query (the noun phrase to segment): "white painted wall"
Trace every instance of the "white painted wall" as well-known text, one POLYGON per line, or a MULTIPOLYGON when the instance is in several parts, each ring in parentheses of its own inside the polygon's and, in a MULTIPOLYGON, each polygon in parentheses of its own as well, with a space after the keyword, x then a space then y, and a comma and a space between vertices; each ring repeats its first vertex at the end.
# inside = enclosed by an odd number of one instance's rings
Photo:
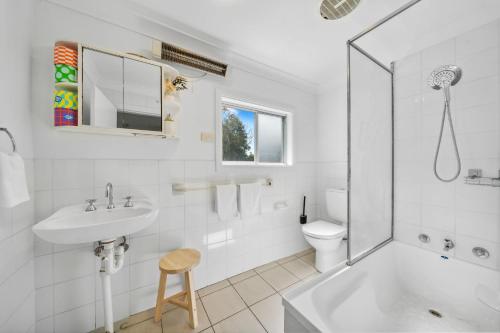
MULTIPOLYGON (((18 151, 24 159, 28 180, 31 200, 11 209, 5 208, 0 208, 0 332, 33 332, 35 323, 34 314, 35 304, 34 279, 33 242, 31 227, 34 221, 33 178, 33 152, 31 126, 31 63, 30 59, 31 49, 31 34, 33 11, 33 1, 22 1, 8 0, 0 2, 0 39, 2 43, 0 54, 0 71, 2 75, 0 82, 0 126, 8 128, 14 136, 18 147, 18 151)), ((0 133, 0 151, 11 151, 12 147, 6 134, 0 133)))
POLYGON ((346 187, 347 171, 347 106, 346 101, 347 95, 345 83, 339 86, 326 85, 327 89, 322 90, 318 97, 318 108, 316 120, 317 132, 317 139, 316 152, 318 161, 317 166, 316 194, 318 205, 318 213, 321 218, 325 219, 329 219, 326 211, 325 200, 325 189, 331 187, 346 187))
MULTIPOLYGON (((396 62, 395 103, 395 157, 395 206, 396 238, 405 242, 474 263, 500 270, 500 189, 496 188, 465 185, 463 179, 469 168, 482 168, 485 176, 497 177, 500 167, 500 108, 499 104, 500 82, 500 20, 486 25, 430 47, 396 62), (463 69, 463 78, 452 90, 452 111, 463 168, 459 178, 452 183, 443 183, 437 180, 433 173, 433 161, 439 132, 443 103, 443 93, 427 87, 427 78, 432 70, 443 64, 456 64, 463 69), (471 250, 476 246, 482 246, 490 252, 490 258, 486 260, 474 257, 471 250), (456 242, 456 248, 449 252, 442 251, 444 238, 449 238, 456 242), (420 233, 428 234, 432 241, 428 244, 421 244, 417 238, 420 233)), ((456 169, 447 122, 443 144, 438 166, 439 173, 446 177, 452 176, 456 169)))
MULTIPOLYGON (((35 218, 39 221, 64 205, 79 203, 93 197, 103 200, 105 183, 110 181, 114 184, 117 199, 127 194, 145 193, 160 205, 160 217, 150 228, 132 237, 124 269, 112 278, 116 320, 154 306, 158 275, 158 260, 166 251, 183 246, 193 247, 202 251, 202 261, 194 274, 197 289, 248 269, 301 250, 307 247, 298 220, 302 195, 309 196, 309 219, 315 219, 315 150, 311 149, 316 141, 316 99, 314 95, 280 80, 272 73, 268 75, 257 74, 239 61, 231 60, 227 78, 210 77, 194 83, 193 88, 182 93, 182 111, 179 115, 179 139, 173 141, 145 138, 87 135, 59 132, 52 127, 52 46, 57 39, 69 39, 119 51, 142 52, 151 48, 150 38, 46 2, 41 2, 37 8, 34 47, 34 85, 38 88, 34 95, 34 128, 37 209, 35 218), (289 168, 227 168, 215 171, 215 143, 200 142, 200 132, 215 132, 215 90, 240 93, 294 114, 294 165, 289 168), (213 210, 214 196, 212 191, 200 191, 174 195, 171 190, 171 183, 187 180, 219 180, 270 176, 273 180, 273 187, 264 189, 264 200, 268 209, 260 217, 221 223, 213 210), (288 201, 289 209, 276 211, 272 209, 274 202, 288 201)), ((102 308, 100 284, 92 244, 77 246, 54 246, 37 239, 35 245, 37 311, 37 332, 87 331, 102 325, 102 308)), ((163 28, 155 31, 167 42, 179 34, 163 28)), ((172 279, 171 292, 179 288, 179 280, 172 279)))

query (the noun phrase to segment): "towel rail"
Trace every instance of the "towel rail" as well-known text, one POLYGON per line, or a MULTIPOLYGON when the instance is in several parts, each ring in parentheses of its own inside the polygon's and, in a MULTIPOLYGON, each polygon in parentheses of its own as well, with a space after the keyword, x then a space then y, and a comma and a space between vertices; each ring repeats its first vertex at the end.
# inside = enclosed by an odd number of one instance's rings
POLYGON ((14 154, 17 151, 15 139, 14 138, 10 131, 6 128, 4 127, 0 127, 0 131, 2 131, 6 133, 10 139, 12 144, 13 152, 14 154))
POLYGON ((235 182, 236 181, 216 182, 196 182, 176 183, 172 184, 172 191, 177 192, 183 192, 201 190, 205 190, 214 188, 218 185, 224 185, 233 184, 237 185, 245 183, 253 183, 258 182, 262 184, 260 185, 267 186, 272 186, 272 178, 263 178, 261 179, 257 179, 245 181, 241 181, 235 182))

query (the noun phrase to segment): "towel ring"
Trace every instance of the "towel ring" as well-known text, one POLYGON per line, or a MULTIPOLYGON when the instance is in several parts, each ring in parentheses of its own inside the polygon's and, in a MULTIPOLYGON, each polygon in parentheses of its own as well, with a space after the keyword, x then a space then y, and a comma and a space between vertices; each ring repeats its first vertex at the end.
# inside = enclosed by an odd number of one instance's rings
POLYGON ((10 131, 6 128, 2 127, 0 127, 0 131, 2 131, 6 133, 9 137, 11 141, 13 150, 13 153, 15 153, 17 149, 16 148, 16 143, 14 138, 10 131))

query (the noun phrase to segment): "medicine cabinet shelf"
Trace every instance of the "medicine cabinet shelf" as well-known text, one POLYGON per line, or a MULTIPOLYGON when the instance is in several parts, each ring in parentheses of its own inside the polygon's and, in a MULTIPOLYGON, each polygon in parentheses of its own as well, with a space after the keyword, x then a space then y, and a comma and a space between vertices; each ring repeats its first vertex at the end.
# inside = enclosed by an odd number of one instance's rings
POLYGON ((111 128, 99 128, 83 125, 78 126, 61 126, 55 127, 56 131, 61 132, 68 132, 88 134, 96 134, 128 136, 137 137, 147 137, 163 139, 170 140, 177 140, 180 138, 166 135, 161 132, 146 131, 122 129, 118 128, 113 129, 111 128))
POLYGON ((482 170, 480 169, 469 169, 468 171, 468 175, 464 180, 465 184, 472 185, 486 186, 495 187, 500 187, 500 170, 499 170, 497 178, 489 177, 483 177, 482 174, 482 170))

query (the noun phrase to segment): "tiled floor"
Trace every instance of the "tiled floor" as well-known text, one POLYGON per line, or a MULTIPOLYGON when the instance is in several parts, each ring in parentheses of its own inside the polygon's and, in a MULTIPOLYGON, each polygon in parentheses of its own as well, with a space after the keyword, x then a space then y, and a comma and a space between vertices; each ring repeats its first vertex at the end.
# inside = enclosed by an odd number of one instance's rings
POLYGON ((264 265, 204 288, 197 291, 197 301, 199 326, 193 331, 188 325, 188 318, 187 311, 171 305, 166 306, 161 322, 155 324, 152 318, 153 314, 153 309, 132 316, 116 324, 116 331, 124 333, 178 333, 191 332, 214 333, 282 333, 284 329, 284 311, 281 301, 281 295, 305 281, 319 274, 314 267, 314 251, 310 249, 289 257, 264 265))

